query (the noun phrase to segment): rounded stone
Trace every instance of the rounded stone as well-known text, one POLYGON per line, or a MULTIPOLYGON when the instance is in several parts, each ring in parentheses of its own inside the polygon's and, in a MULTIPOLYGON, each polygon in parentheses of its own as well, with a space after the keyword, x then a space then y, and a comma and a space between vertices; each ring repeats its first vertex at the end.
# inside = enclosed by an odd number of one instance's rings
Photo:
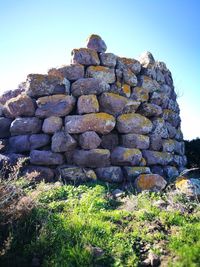
POLYGON ((50 134, 52 134, 60 130, 61 130, 63 123, 62 118, 54 116, 50 116, 52 117, 49 117, 45 119, 44 120, 42 127, 42 131, 45 133, 50 134))
POLYGON ((79 49, 73 49, 72 54, 71 52, 72 58, 72 63, 79 64, 87 66, 92 65, 99 65, 100 63, 100 61, 97 52, 95 50, 88 48, 81 48, 79 49))
POLYGON ((105 43, 99 35, 93 34, 90 36, 89 37, 87 41, 87 47, 94 50, 98 52, 105 52, 107 48, 107 47, 105 43))
POLYGON ((84 149, 94 149, 98 147, 101 143, 101 139, 96 132, 92 131, 90 131, 82 133, 79 137, 79 145, 84 149))
POLYGON ((77 107, 78 114, 93 113, 99 112, 99 104, 96 95, 83 95, 78 98, 77 107))
POLYGON ((140 165, 142 158, 142 154, 140 150, 138 149, 132 149, 121 147, 117 147, 112 151, 111 156, 111 163, 114 165, 120 165, 127 166, 125 165, 135 166, 140 165))
POLYGON ((40 132, 41 130, 42 123, 41 120, 35 117, 29 117, 31 118, 26 117, 28 118, 16 118, 11 124, 10 129, 11 135, 17 135, 32 134, 40 132))
POLYGON ((149 133, 152 129, 152 124, 150 120, 143 116, 139 114, 134 113, 130 113, 128 114, 124 114, 118 117, 117 120, 117 130, 121 133, 132 133, 141 134, 145 134, 149 133))
POLYGON ((86 73, 87 77, 99 79, 105 82, 106 83, 110 84, 114 83, 116 79, 114 69, 111 69, 107 67, 103 66, 90 66, 89 68, 88 66, 86 73))
POLYGON ((2 138, 9 137, 10 135, 10 126, 12 122, 12 119, 1 117, 0 118, 0 138, 2 138))
POLYGON ((64 132, 65 131, 60 131, 53 134, 52 141, 51 148, 53 152, 63 152, 67 151, 72 150, 76 147, 77 143, 75 139, 69 134, 64 132))
POLYGON ((141 174, 140 176, 136 178, 135 183, 135 185, 138 191, 141 191, 146 190, 151 191, 158 192, 162 190, 166 187, 167 183, 165 179, 161 176, 157 174, 141 174))
POLYGON ((107 134, 112 131, 115 126, 115 119, 113 116, 106 113, 90 113, 92 114, 78 115, 66 116, 65 121, 65 131, 72 134, 81 133, 88 131, 94 131, 101 134, 107 134))
POLYGON ((37 101, 38 108, 36 110, 35 116, 40 118, 44 118, 52 116, 56 116, 60 117, 68 115, 71 112, 75 105, 76 99, 72 96, 65 95, 61 94, 57 94, 59 95, 55 95, 43 97, 39 98, 37 101))
POLYGON ((35 108, 33 100, 27 95, 25 94, 21 94, 16 97, 9 100, 8 100, 4 106, 4 115, 9 118, 14 118, 22 116, 34 116, 35 112, 35 108))

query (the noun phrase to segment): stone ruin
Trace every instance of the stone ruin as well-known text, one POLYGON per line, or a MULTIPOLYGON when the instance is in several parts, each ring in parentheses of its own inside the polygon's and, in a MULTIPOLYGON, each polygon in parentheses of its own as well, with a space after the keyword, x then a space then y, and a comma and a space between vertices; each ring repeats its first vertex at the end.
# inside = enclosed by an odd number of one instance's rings
MULTIPOLYGON (((110 53, 105 53, 107 48, 105 42, 97 35, 91 35, 87 42, 87 48, 74 49, 71 53, 72 57, 71 64, 49 70, 47 75, 35 74, 30 74, 22 87, 16 91, 5 93, 0 99, 0 161, 6 161, 12 163, 22 156, 28 158, 28 163, 23 170, 24 174, 37 171, 39 179, 43 178, 47 181, 53 181, 60 177, 66 181, 84 181, 97 178, 104 181, 120 183, 128 181, 134 181, 140 174, 146 174, 161 181, 169 181, 183 170, 186 163, 186 158, 184 154, 184 144, 180 124, 179 108, 171 74, 164 63, 155 61, 150 51, 143 53, 138 60, 130 58, 120 57, 110 53)), ((148 183, 144 176, 143 184, 148 183)))

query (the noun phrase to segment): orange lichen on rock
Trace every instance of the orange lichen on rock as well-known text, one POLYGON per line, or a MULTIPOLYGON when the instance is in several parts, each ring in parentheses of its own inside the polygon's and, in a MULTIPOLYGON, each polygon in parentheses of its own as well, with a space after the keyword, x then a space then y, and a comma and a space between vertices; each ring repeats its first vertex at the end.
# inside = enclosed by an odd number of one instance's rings
POLYGON ((167 183, 163 177, 157 174, 141 174, 136 180, 135 182, 136 186, 139 191, 148 190, 155 191, 159 191, 163 189, 164 189, 167 184, 167 183))

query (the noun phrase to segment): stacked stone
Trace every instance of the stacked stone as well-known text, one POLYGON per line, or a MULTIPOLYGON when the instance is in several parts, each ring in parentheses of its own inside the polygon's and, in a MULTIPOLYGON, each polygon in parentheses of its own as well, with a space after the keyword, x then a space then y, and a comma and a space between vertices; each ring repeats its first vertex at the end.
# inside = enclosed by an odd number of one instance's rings
POLYGON ((171 74, 164 63, 155 61, 151 53, 146 52, 138 60, 127 58, 119 57, 111 53, 105 53, 107 48, 105 43, 98 35, 91 35, 88 40, 87 48, 73 49, 72 54, 72 64, 49 70, 48 75, 32 74, 28 75, 24 92, 13 98, 7 100, 5 104, 0 106, 0 131, 2 159, 15 155, 15 158, 26 156, 30 158, 30 165, 26 167, 25 172, 30 172, 34 170, 41 173, 40 177, 45 177, 50 180, 59 175, 65 180, 76 180, 99 179, 110 182, 134 181, 141 174, 158 174, 168 179, 176 176, 186 163, 186 159, 184 155, 184 145, 180 125, 179 107, 177 103, 171 74))

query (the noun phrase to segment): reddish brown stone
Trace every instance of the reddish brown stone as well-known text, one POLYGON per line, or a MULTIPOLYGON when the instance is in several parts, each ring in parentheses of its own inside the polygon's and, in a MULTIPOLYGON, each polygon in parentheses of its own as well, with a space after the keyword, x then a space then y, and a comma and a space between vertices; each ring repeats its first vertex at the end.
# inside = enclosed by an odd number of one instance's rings
POLYGON ((10 118, 14 118, 22 116, 34 116, 35 112, 35 108, 33 100, 28 96, 24 94, 23 94, 18 95, 18 96, 7 101, 5 105, 3 111, 6 117, 10 118))
POLYGON ((158 192, 162 190, 166 187, 167 183, 163 177, 157 174, 141 174, 135 181, 135 185, 138 191, 141 191, 146 190, 158 192))

